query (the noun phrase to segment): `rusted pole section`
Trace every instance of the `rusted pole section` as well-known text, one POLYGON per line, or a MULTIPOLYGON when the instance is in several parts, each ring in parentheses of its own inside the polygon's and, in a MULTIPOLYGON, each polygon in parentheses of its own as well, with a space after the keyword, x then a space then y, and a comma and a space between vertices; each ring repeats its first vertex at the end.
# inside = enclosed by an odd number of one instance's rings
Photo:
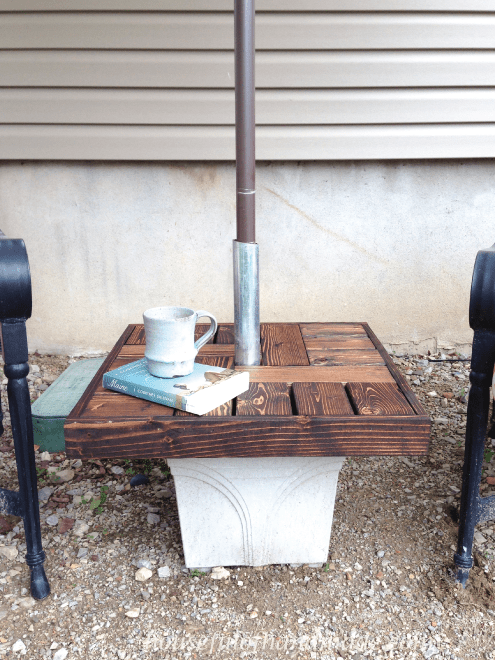
POLYGON ((256 365, 260 363, 259 275, 259 255, 258 246, 255 241, 255 137, 254 30, 254 0, 235 0, 235 84, 236 118, 236 201, 237 237, 234 243, 234 300, 235 332, 235 363, 243 365, 256 365))

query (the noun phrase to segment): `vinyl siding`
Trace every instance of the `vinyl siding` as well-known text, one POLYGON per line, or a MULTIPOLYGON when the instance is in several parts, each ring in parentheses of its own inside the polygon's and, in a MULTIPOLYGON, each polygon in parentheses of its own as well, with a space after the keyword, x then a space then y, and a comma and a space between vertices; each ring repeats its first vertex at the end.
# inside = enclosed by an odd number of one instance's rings
MULTIPOLYGON (((495 11, 490 0, 256 0, 256 85, 257 159, 273 160, 493 157, 495 153, 495 11)), ((61 0, 0 0, 0 159, 232 160, 234 156, 234 77, 232 0, 73 0, 67 12, 61 0)))

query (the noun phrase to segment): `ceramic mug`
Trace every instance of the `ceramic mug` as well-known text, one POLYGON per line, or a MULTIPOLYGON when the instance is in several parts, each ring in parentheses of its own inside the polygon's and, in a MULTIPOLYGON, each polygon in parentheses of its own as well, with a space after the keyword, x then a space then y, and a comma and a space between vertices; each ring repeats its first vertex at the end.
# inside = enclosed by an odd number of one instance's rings
POLYGON ((217 321, 213 315, 203 310, 195 311, 186 307, 171 306, 153 308, 145 311, 143 315, 146 339, 145 355, 150 373, 161 378, 172 378, 191 374, 194 368, 194 360, 200 348, 213 336, 217 328, 217 321), (205 334, 195 342, 194 337, 196 322, 200 317, 208 317, 211 322, 210 327, 205 334))

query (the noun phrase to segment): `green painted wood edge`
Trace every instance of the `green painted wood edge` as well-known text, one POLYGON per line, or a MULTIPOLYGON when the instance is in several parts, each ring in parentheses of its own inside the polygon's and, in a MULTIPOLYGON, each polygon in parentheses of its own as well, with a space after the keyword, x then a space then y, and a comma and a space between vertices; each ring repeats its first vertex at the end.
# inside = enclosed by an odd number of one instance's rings
POLYGON ((33 426, 34 443, 40 446, 40 451, 56 452, 65 450, 64 423, 66 418, 80 398, 91 380, 103 362, 105 358, 95 358, 72 363, 61 375, 31 406, 33 426))

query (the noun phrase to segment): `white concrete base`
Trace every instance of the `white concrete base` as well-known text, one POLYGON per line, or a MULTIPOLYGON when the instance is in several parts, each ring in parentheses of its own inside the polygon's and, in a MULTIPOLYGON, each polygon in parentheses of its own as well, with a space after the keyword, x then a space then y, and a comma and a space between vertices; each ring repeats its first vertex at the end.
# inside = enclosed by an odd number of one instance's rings
POLYGON ((190 568, 199 567, 296 563, 321 563, 327 560, 338 476, 344 457, 283 457, 279 458, 237 458, 171 459, 167 460, 175 483, 186 566, 190 568))

